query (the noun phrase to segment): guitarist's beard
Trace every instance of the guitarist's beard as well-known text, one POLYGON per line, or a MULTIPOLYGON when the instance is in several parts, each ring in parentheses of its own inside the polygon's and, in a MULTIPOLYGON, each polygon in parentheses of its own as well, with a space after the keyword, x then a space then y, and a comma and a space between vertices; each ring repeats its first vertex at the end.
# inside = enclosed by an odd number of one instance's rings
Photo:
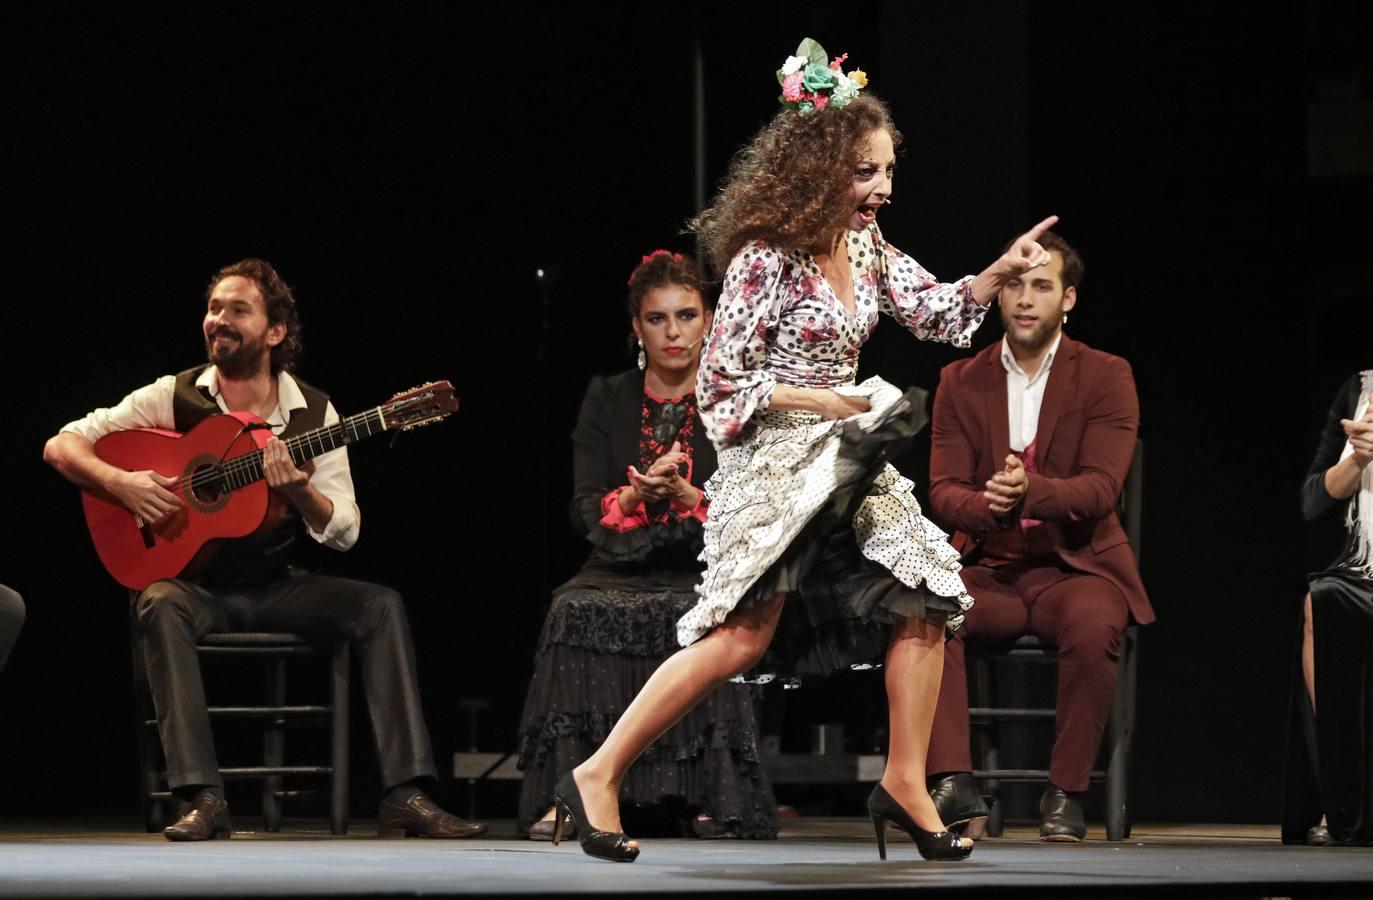
POLYGON ((207 360, 215 366, 222 375, 232 380, 240 380, 250 378, 258 374, 263 368, 264 361, 265 338, 254 341, 245 338, 238 332, 228 329, 221 329, 215 334, 228 334, 238 339, 238 345, 232 349, 215 347, 214 334, 206 338, 207 360))

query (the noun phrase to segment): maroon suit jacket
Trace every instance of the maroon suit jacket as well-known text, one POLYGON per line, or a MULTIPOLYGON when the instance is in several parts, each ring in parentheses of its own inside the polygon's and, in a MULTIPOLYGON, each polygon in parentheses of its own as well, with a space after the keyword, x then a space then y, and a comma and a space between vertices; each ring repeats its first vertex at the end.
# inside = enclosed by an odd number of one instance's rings
MULTIPOLYGON (((1115 507, 1134 452, 1139 416, 1138 401, 1131 368, 1124 359, 1099 351, 1063 336, 1048 377, 1036 437, 1038 473, 1029 475, 1028 489, 1018 515, 1045 521, 1052 542, 1063 560, 1075 569, 1109 579, 1122 591, 1134 621, 1144 625, 1155 618, 1115 507)), ((1000 359, 1000 341, 974 356, 944 367, 933 410, 930 491, 933 519, 959 533, 954 544, 966 550, 990 532, 1019 526, 1017 514, 998 521, 982 495, 985 483, 1001 468, 1010 451, 1006 372, 1000 359)))

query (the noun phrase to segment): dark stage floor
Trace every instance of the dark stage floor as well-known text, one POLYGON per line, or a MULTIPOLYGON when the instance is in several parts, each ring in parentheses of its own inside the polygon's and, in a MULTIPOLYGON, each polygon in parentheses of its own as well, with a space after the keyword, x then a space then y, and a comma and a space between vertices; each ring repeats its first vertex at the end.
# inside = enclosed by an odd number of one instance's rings
POLYGON ((290 826, 279 836, 237 830, 233 840, 175 845, 141 832, 133 822, 0 822, 0 896, 78 897, 381 896, 584 896, 593 894, 751 896, 770 894, 899 895, 979 892, 997 896, 1373 897, 1373 850, 1282 847, 1273 826, 1138 826, 1132 840, 1114 845, 1098 838, 1079 845, 1041 844, 1030 830, 1011 830, 1005 838, 983 840, 970 860, 959 863, 924 863, 904 836, 889 838, 889 862, 879 864, 867 821, 851 819, 792 819, 777 842, 647 841, 642 859, 630 866, 586 859, 573 844, 559 847, 516 839, 511 823, 498 823, 491 836, 468 842, 379 841, 365 822, 349 838, 331 838, 323 827, 290 826))

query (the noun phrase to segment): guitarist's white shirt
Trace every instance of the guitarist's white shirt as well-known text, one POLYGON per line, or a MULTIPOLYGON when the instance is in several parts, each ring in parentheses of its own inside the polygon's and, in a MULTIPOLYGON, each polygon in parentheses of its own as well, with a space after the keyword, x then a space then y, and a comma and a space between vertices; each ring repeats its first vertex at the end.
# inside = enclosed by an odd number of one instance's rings
MULTIPOLYGON (((61 430, 81 435, 93 443, 110 432, 140 428, 175 429, 173 403, 176 375, 167 375, 128 394, 114 407, 95 409, 82 418, 66 424, 61 430)), ((332 501, 333 511, 330 521, 322 533, 317 533, 306 524, 306 530, 315 541, 341 551, 348 550, 356 542, 360 527, 361 513, 356 501, 346 446, 313 458, 315 468, 309 483, 332 501)), ((285 371, 278 373, 278 406, 266 419, 274 434, 279 434, 289 423, 293 411, 306 409, 307 403, 294 379, 285 371)), ((196 387, 205 387, 224 413, 229 411, 220 393, 216 368, 212 365, 205 369, 196 380, 196 387)), ((328 426, 340 422, 340 417, 332 403, 328 401, 322 425, 328 426)))

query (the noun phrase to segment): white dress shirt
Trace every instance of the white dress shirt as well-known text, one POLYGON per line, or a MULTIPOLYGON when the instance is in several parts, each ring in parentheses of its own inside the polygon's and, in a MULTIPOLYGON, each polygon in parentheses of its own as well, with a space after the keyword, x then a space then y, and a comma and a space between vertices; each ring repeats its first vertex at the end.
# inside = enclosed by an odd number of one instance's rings
POLYGON ((1038 421, 1050 370, 1062 337, 1061 330, 1054 340, 1040 367, 1033 377, 1028 376, 1017 362, 1006 338, 1002 340, 1001 360, 1007 373, 1007 393, 1010 448, 1017 453, 1023 452, 1036 438, 1038 421))
MULTIPOLYGON (((61 431, 77 433, 93 443, 110 432, 139 428, 175 429, 174 409, 175 375, 167 375, 128 394, 115 407, 95 409, 84 417, 66 424, 61 431)), ((361 515, 356 501, 346 447, 341 447, 314 458, 314 470, 308 483, 332 501, 332 515, 323 532, 316 532, 306 524, 306 529, 312 538, 325 545, 341 551, 349 549, 357 540, 361 515)), ((265 419, 278 436, 289 424, 292 412, 307 408, 307 403, 295 380, 283 370, 278 375, 278 407, 265 419)), ((196 387, 205 387, 222 410, 229 411, 219 389, 217 369, 211 365, 196 379, 196 387)), ((327 401, 323 424, 327 426, 339 423, 340 417, 332 403, 327 401)))

